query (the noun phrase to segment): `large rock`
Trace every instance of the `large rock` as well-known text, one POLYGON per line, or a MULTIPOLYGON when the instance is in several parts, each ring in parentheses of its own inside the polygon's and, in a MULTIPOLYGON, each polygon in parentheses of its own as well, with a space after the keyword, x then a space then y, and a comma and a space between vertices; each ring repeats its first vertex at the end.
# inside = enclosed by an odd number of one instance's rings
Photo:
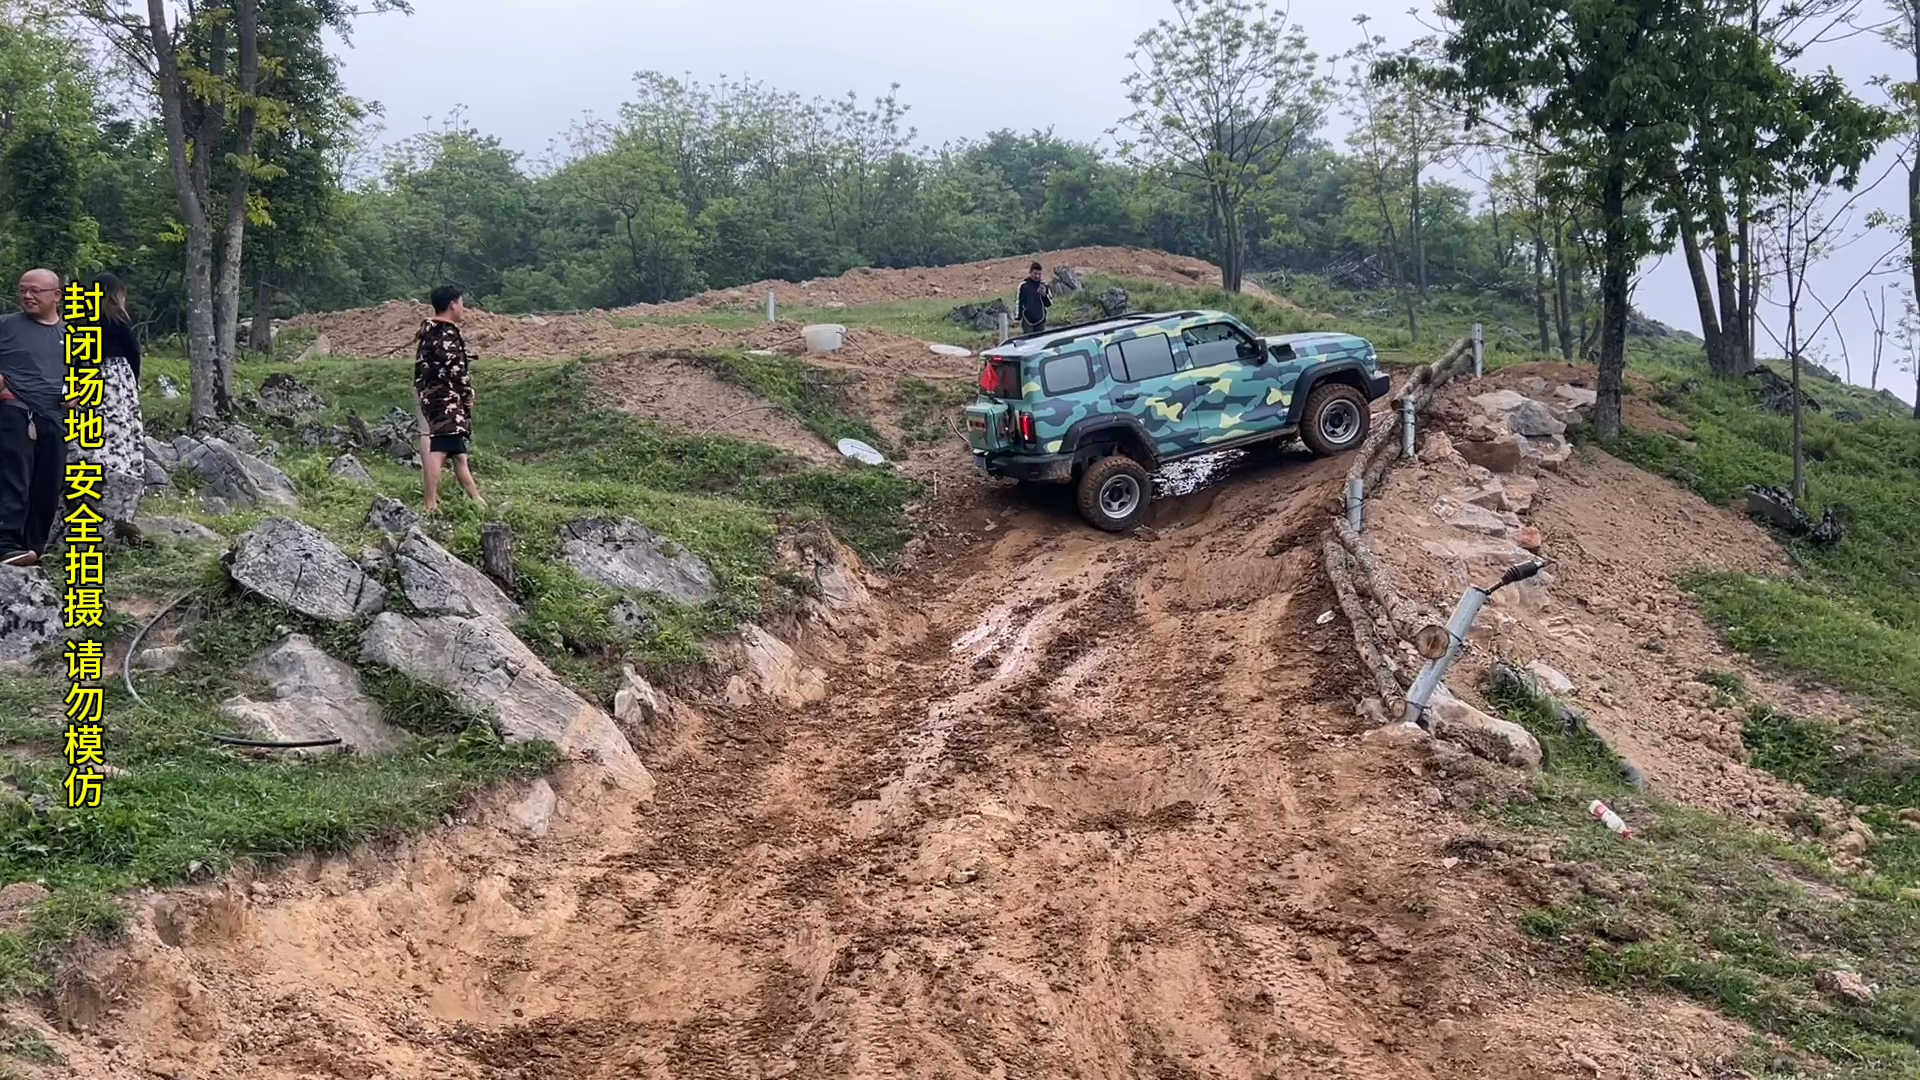
POLYGON ((1517 436, 1517 446, 1525 466, 1553 469, 1565 463, 1572 456, 1572 445, 1561 435, 1547 435, 1535 438, 1517 436))
POLYGON ((0 566, 0 664, 28 662, 41 646, 60 637, 64 629, 59 592, 40 568, 0 566))
POLYGON ((363 464, 351 453, 339 455, 329 465, 329 475, 354 483, 365 484, 373 484, 373 478, 363 464))
MULTIPOLYGON (((265 740, 291 742, 339 738, 347 749, 365 755, 399 750, 406 741, 400 732, 382 719, 380 705, 364 693, 356 669, 324 652, 307 636, 294 633, 256 659, 246 670, 246 674, 270 685, 270 698, 260 702, 241 695, 222 704, 221 711, 261 732, 265 740)), ((331 748, 308 748, 302 752, 323 753, 331 748)))
POLYGON ((778 541, 776 553, 779 564, 787 572, 812 584, 808 602, 809 613, 816 618, 824 618, 860 607, 870 599, 870 593, 860 573, 858 557, 823 526, 816 523, 785 532, 778 541))
POLYGON ((785 705, 797 707, 822 701, 828 696, 824 674, 817 669, 807 666, 787 644, 756 625, 749 624, 743 628, 742 638, 748 664, 763 692, 785 705))
POLYGON ((1547 406, 1528 398, 1519 406, 1507 414, 1506 420, 1509 430, 1518 435, 1530 438, 1563 435, 1567 429, 1567 425, 1554 417, 1547 406))
POLYGON ((1472 502, 1464 502, 1451 495, 1444 496, 1433 505, 1432 511, 1439 519, 1463 530, 1490 536, 1505 536, 1517 522, 1511 522, 1492 510, 1472 502))
POLYGON ((408 535, 395 554, 402 584, 408 599, 417 609, 426 614, 472 617, 486 614, 509 626, 524 616, 524 612, 482 572, 454 556, 415 528, 408 535))
POLYGON ((218 543, 221 538, 220 534, 190 519, 158 515, 141 515, 136 517, 134 524, 143 536, 150 538, 165 538, 181 542, 196 543, 218 543))
POLYGON ((547 741, 568 753, 592 753, 617 778, 650 799, 654 782, 613 719, 572 692, 498 620, 485 616, 470 619, 453 616, 414 619, 387 612, 376 617, 362 640, 362 658, 367 662, 383 665, 440 688, 469 709, 493 712, 504 738, 510 742, 547 741))
POLYGON ((1463 440, 1455 444, 1455 449, 1466 461, 1495 473, 1514 473, 1521 467, 1524 458, 1519 437, 1509 434, 1487 441, 1477 441, 1463 440))
POLYGON ((578 575, 615 589, 657 592, 682 604, 698 604, 714 598, 718 592, 713 573, 705 563, 673 541, 631 519, 614 520, 588 519, 572 523, 562 528, 563 558, 578 575))
POLYGON ((663 704, 662 698, 652 685, 629 665, 622 665, 622 686, 614 693, 613 714, 616 720, 652 725, 659 721, 663 704))
POLYGON ((419 515, 403 503, 389 496, 377 495, 374 500, 365 526, 370 530, 384 533, 394 536, 404 536, 417 527, 421 520, 419 515))
POLYGON ((1544 759, 1543 751, 1537 740, 1524 728, 1510 721, 1493 717, 1458 699, 1442 684, 1429 700, 1428 711, 1436 736, 1458 743, 1477 755, 1501 763, 1528 769, 1541 769, 1544 759))
POLYGON ((994 333, 1000 328, 1002 318, 1011 320, 1011 313, 1004 299, 996 299, 990 302, 963 304, 952 309, 949 314, 950 320, 968 329, 983 333, 994 333))
POLYGON ((263 380, 258 394, 261 410, 271 416, 290 418, 323 410, 326 406, 324 400, 293 376, 285 373, 274 373, 263 380))
POLYGON ((378 612, 384 605, 383 587, 321 534, 300 521, 275 516, 240 537, 225 558, 230 576, 243 587, 310 617, 331 621, 343 621, 378 612))
POLYGON ((1109 287, 1097 295, 1096 300, 1107 317, 1116 317, 1127 314, 1131 311, 1131 297, 1125 290, 1117 287, 1109 287))
POLYGON ((201 439, 183 435, 174 440, 173 449, 177 457, 177 470, 191 471, 201 478, 201 494, 238 507, 271 506, 298 508, 298 498, 292 481, 279 469, 219 437, 211 436, 201 439))

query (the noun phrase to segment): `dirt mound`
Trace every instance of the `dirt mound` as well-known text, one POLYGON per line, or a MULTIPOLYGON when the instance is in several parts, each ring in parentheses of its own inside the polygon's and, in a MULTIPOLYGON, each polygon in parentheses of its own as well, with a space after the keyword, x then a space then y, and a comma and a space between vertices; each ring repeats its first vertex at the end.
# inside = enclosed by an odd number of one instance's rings
MULTIPOLYGON (((724 348, 766 350, 795 357, 806 353, 800 324, 786 319, 744 331, 704 325, 619 325, 603 314, 544 316, 506 316, 471 309, 461 327, 467 343, 483 359, 540 359, 724 348)), ((375 307, 335 313, 302 315, 288 325, 315 329, 327 336, 336 355, 411 359, 414 332, 431 311, 427 305, 393 301, 375 307)), ((924 341, 878 330, 852 327, 838 352, 807 357, 812 362, 824 365, 941 377, 972 374, 978 361, 935 354, 924 341)))
MULTIPOLYGON (((731 289, 717 290, 677 302, 623 309, 615 314, 662 314, 716 310, 763 310, 768 289, 773 290, 779 307, 852 305, 931 297, 952 297, 957 301, 999 295, 1012 299, 1031 262, 1041 262, 1050 276, 1054 267, 1066 266, 1087 273, 1149 280, 1186 287, 1219 285, 1220 267, 1202 260, 1146 249, 1115 247, 1085 247, 940 267, 892 269, 859 268, 835 278, 821 278, 802 283, 763 281, 731 289)), ((1244 288, 1250 293, 1285 303, 1249 281, 1244 288)))
MULTIPOLYGON (((1011 298, 1033 257, 1019 257, 944 267, 889 270, 857 269, 839 277, 802 283, 766 282, 703 294, 686 300, 607 311, 511 316, 470 309, 462 328, 470 345, 484 357, 533 358, 614 354, 651 350, 743 347, 800 351, 799 324, 786 320, 750 331, 726 330, 693 322, 677 325, 621 325, 622 319, 690 315, 719 311, 762 311, 770 287, 782 308, 848 306, 882 301, 947 296, 963 299, 1004 293, 1011 298)), ((287 329, 312 329, 327 336, 333 353, 349 356, 410 356, 414 332, 431 311, 427 304, 395 300, 371 307, 339 312, 300 315, 286 322, 287 329)), ((1037 255, 1046 266, 1073 266, 1089 272, 1135 277, 1187 286, 1218 284, 1219 269, 1204 261, 1142 249, 1091 247, 1037 255)), ((848 353, 868 353, 894 370, 945 370, 952 361, 929 353, 924 342, 855 327, 837 358, 846 363, 848 353)), ((1247 291, 1283 303, 1249 281, 1247 291)))
POLYGON ((947 533, 892 582, 872 580, 873 604, 832 627, 774 627, 831 680, 827 701, 791 708, 761 697, 689 700, 650 742, 657 801, 633 806, 581 774, 562 773, 550 831, 538 841, 510 833, 509 792, 466 823, 389 852, 301 862, 258 882, 174 892, 143 909, 126 948, 79 966, 62 981, 66 1013, 91 1027, 84 1039, 52 1035, 73 1076, 117 1080, 163 1075, 222 1080, 354 1078, 1070 1076, 1591 1079, 1595 1074, 1676 1077, 1741 1042, 1729 1025, 1658 997, 1625 1005, 1528 968, 1506 878, 1530 867, 1475 839, 1480 819, 1438 789, 1444 746, 1397 753, 1360 742, 1348 628, 1317 617, 1335 605, 1314 554, 1347 462, 1282 454, 1163 508, 1144 535, 1117 539, 957 475, 934 500, 947 533))
MULTIPOLYGON (((1745 716, 1695 677, 1706 671, 1737 672, 1768 699, 1789 708, 1832 714, 1836 705, 1759 671, 1725 648, 1677 581, 1695 567, 1782 573, 1789 568, 1777 544, 1754 522, 1592 447, 1581 447, 1564 465, 1526 477, 1539 485, 1521 519, 1541 532, 1541 554, 1551 561, 1541 587, 1521 586, 1497 593, 1450 681, 1457 688, 1483 688, 1492 659, 1543 663, 1572 681, 1567 697, 1621 753, 1641 767, 1650 785, 1678 801, 1744 815, 1760 823, 1781 823, 1805 798, 1790 785, 1745 765, 1740 729, 1745 716)), ((1469 581, 1488 585, 1508 559, 1523 555, 1484 513, 1447 521, 1473 489, 1501 481, 1449 454, 1395 470, 1368 506, 1368 536, 1410 599, 1446 613, 1469 581)), ((1439 414, 1460 436, 1468 398, 1502 387, 1551 401, 1555 387, 1592 379, 1592 370, 1562 365, 1530 365, 1451 385, 1442 393, 1439 414)), ((1678 426, 1644 398, 1628 397, 1629 424, 1678 426)))
POLYGON ((720 435, 770 445, 821 465, 838 463, 842 457, 781 407, 715 375, 708 367, 684 358, 655 354, 596 364, 592 370, 596 385, 609 405, 642 418, 695 433, 720 435))

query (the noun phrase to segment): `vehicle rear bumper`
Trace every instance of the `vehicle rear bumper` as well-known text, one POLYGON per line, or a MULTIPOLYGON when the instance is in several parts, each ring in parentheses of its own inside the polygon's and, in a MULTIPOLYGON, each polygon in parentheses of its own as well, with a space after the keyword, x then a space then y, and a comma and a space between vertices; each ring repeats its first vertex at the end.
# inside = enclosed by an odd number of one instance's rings
POLYGON ((1390 376, 1384 372, 1379 372, 1372 375, 1368 378, 1367 394, 1369 402, 1378 400, 1386 396, 1389 392, 1391 383, 1390 376))
POLYGON ((1065 455, 1040 455, 1036 456, 1008 455, 991 456, 976 452, 974 456, 975 466, 990 475, 1025 481, 1063 483, 1071 480, 1073 459, 1065 455))

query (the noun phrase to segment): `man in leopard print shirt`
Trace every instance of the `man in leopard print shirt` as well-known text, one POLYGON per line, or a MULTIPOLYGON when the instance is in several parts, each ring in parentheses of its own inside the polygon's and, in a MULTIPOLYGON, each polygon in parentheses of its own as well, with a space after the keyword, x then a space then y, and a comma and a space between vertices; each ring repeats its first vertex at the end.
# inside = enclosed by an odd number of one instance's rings
POLYGON ((465 312, 462 290, 450 285, 434 288, 430 298, 435 314, 422 323, 416 335, 415 387, 422 445, 422 466, 425 484, 425 512, 437 511, 441 471, 450 458, 460 487, 480 506, 486 504, 472 475, 468 458, 474 400, 471 367, 474 356, 469 352, 458 326, 465 312))

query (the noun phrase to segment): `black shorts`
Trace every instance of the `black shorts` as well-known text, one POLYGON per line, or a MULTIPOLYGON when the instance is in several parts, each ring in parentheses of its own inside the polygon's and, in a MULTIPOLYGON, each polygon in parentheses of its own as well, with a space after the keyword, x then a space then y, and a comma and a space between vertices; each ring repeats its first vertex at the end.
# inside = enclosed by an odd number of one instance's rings
POLYGON ((455 457, 469 454, 469 441, 467 435, 431 435, 429 439, 429 452, 455 457))

